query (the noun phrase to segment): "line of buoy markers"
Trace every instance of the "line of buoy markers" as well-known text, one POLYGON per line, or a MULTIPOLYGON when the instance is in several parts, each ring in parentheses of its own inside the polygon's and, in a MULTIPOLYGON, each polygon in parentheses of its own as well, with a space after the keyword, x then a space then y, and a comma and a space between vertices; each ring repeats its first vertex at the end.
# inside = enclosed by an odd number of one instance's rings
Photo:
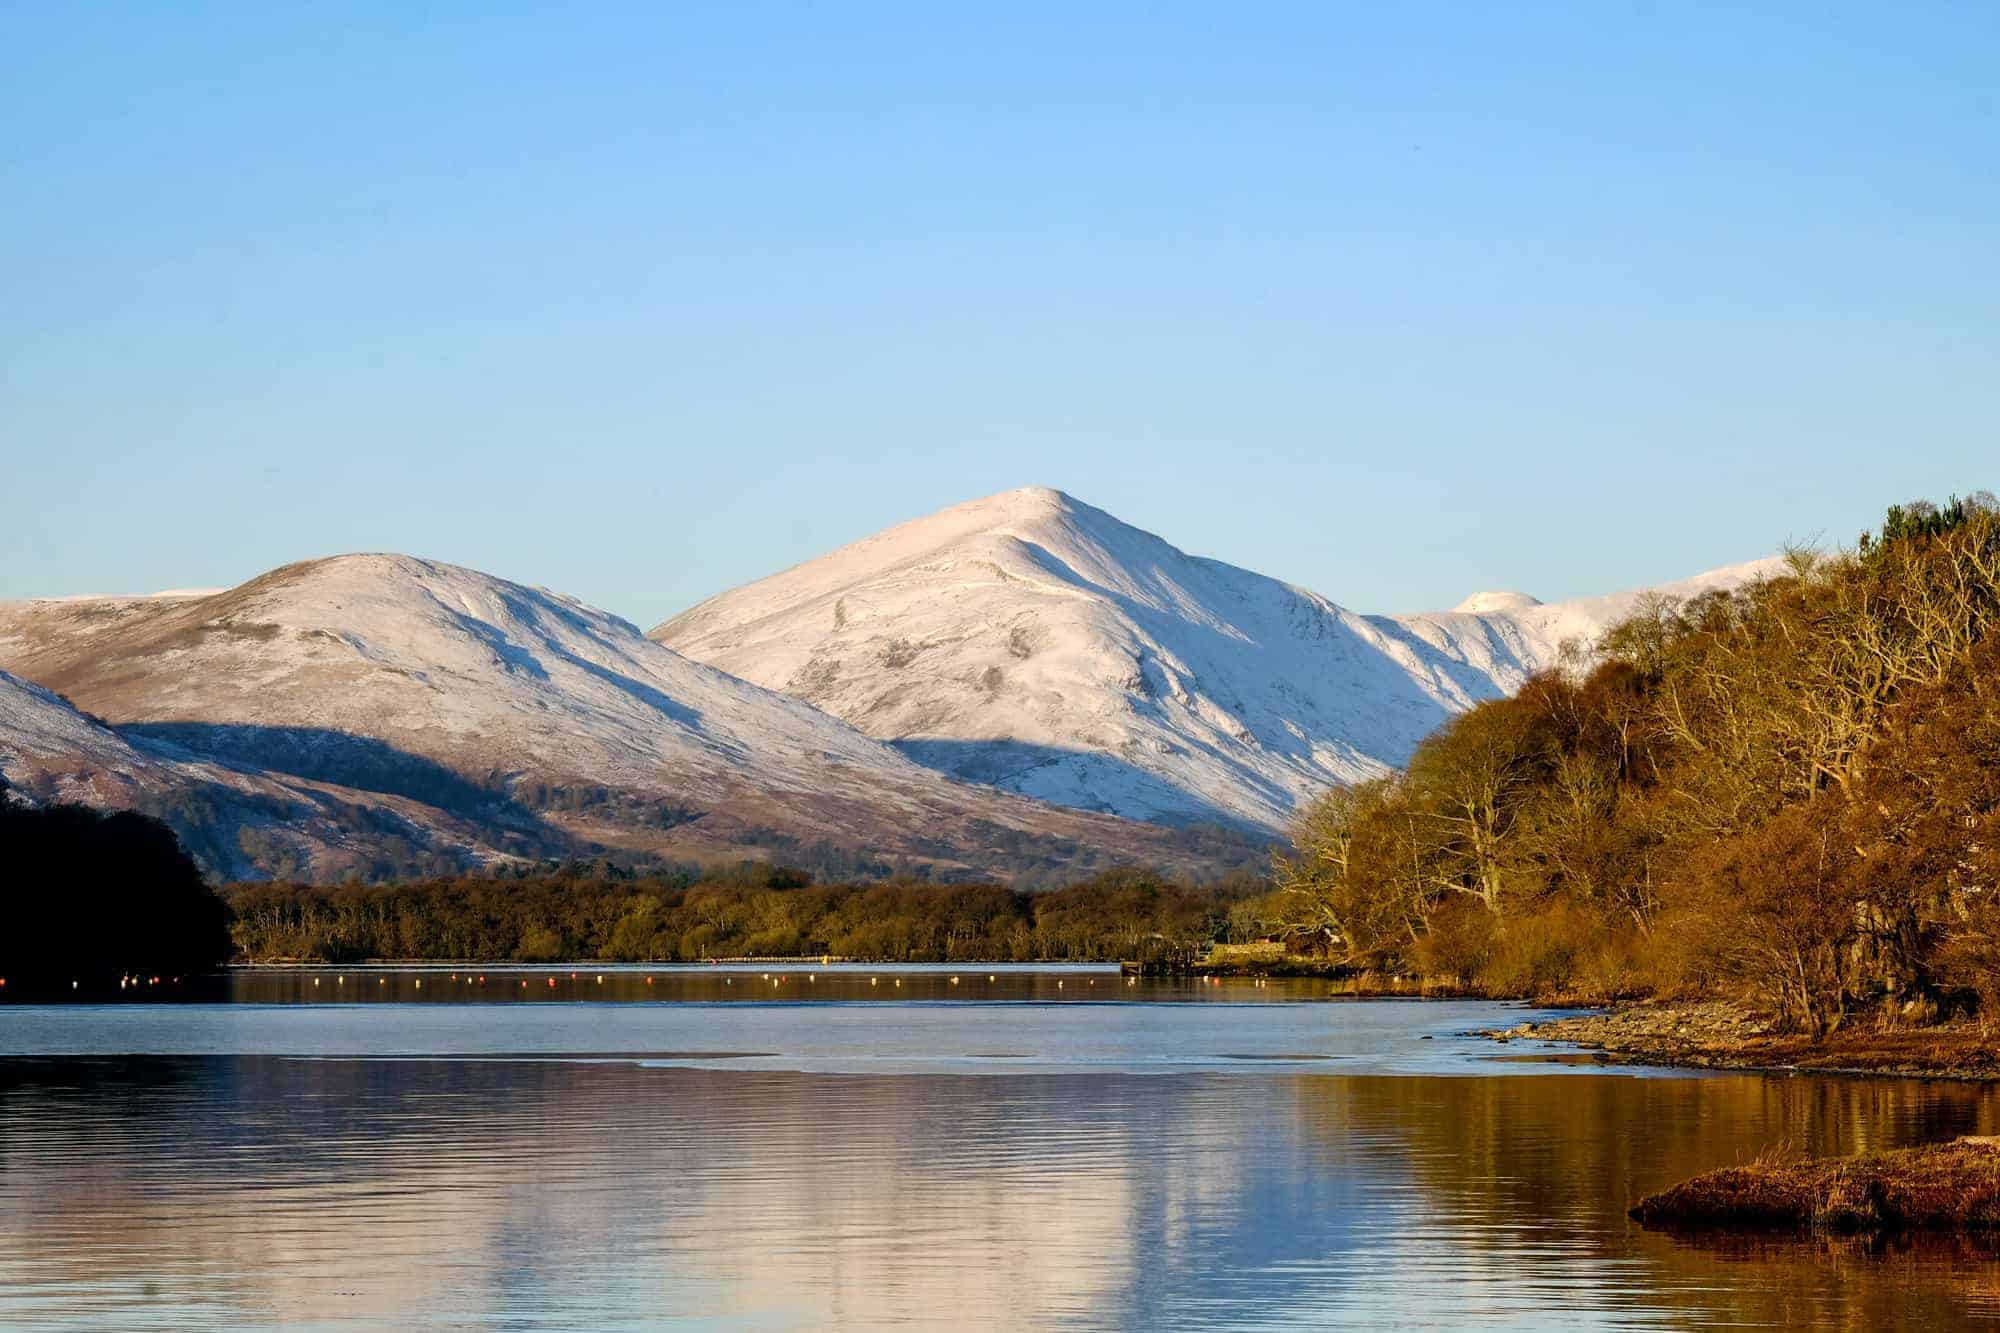
MULTIPOLYGON (((135 988, 149 985, 178 984, 183 978, 158 976, 148 977, 127 975, 120 980, 121 988, 135 988)), ((450 973, 447 980, 469 986, 485 986, 489 979, 486 975, 450 973)), ((572 972, 567 975, 569 980, 602 986, 607 984, 608 973, 585 974, 572 972)), ((792 974, 763 972, 759 978, 777 984, 797 979, 792 974)), ((963 974, 948 974, 940 978, 956 986, 967 980, 963 974)), ((545 976, 546 985, 553 987, 559 985, 564 978, 561 972, 545 976)), ((422 989, 427 977, 406 974, 414 989, 422 989)), ((386 986, 398 974, 388 973, 377 976, 377 986, 386 986)), ((347 979, 344 973, 334 975, 335 986, 345 986, 347 979)), ((1221 978, 1203 976, 1198 979, 1207 984, 1221 984, 1221 978)), ((655 985, 657 980, 656 974, 644 974, 645 985, 655 985)), ((816 971, 805 974, 807 982, 816 984, 818 979, 816 971)), ((870 975, 870 986, 880 986, 880 975, 870 975)), ((324 976, 313 976, 312 986, 323 986, 324 976)), ((892 977, 893 986, 900 987, 904 984, 904 977, 892 977)), ((998 974, 987 974, 988 983, 998 983, 998 974)), ((1253 979, 1253 985, 1264 986, 1270 984, 1264 979, 1253 979)), ((1127 985, 1137 986, 1138 977, 1127 977, 1127 985)), ((1066 987, 1067 979, 1057 978, 1058 989, 1066 987)), ((0 989, 7 987, 8 979, 0 975, 0 989)), ((1095 987, 1097 978, 1086 978, 1086 985, 1095 987)), ((734 979, 724 976, 724 985, 734 985, 734 979)), ((525 988, 532 982, 525 977, 519 984, 525 988)), ((71 983, 80 989, 80 979, 71 983)))
MULTIPOLYGON (((128 976, 120 978, 120 989, 161 984, 162 978, 155 976, 150 978, 128 976)), ((487 976, 467 973, 462 978, 463 984, 485 986, 487 976)), ((759 975, 775 987, 790 979, 787 973, 774 977, 767 972, 759 975)), ((1221 977, 1203 976, 1199 979, 1203 984, 1221 985, 1221 977)), ((962 983, 963 977, 954 973, 948 977, 950 985, 956 986, 962 983)), ((1268 987, 1268 979, 1258 978, 1253 980, 1253 986, 1260 988, 1268 987)), ((605 985, 605 974, 593 974, 594 985, 605 985)), ((558 977, 550 974, 546 984, 553 989, 558 983, 558 977)), ((345 986, 345 974, 336 974, 335 986, 345 986)), ((415 977, 412 988, 422 990, 423 977, 415 977)), ((655 984, 655 975, 647 974, 644 983, 650 987, 655 984)), ((817 984, 817 973, 808 973, 806 978, 809 983, 817 984)), ((378 976, 378 986, 387 986, 389 976, 378 976)), ((879 986, 880 976, 870 976, 870 987, 879 986)), ((1127 987, 1137 986, 1138 977, 1127 977, 1127 987)), ((315 988, 322 986, 322 978, 314 977, 312 983, 315 988)), ((1066 980, 1057 978, 1057 989, 1066 988, 1066 980)), ((989 983, 997 982, 998 974, 987 974, 989 983)), ((893 986, 901 988, 904 980, 897 976, 893 986)), ((449 980, 456 982, 461 980, 460 974, 452 973, 449 980)), ((1094 988, 1097 979, 1088 977, 1086 984, 1094 988)), ((579 980, 579 973, 571 972, 568 977, 573 981, 579 980)), ((733 986, 733 978, 724 977, 724 985, 733 986)), ((80 981, 72 980, 72 990, 80 989, 80 981)), ((6 987, 7 979, 0 976, 0 990, 6 987)), ((521 988, 527 988, 530 983, 524 977, 520 982, 521 988)), ((181 979, 177 977, 172 979, 177 984, 181 979)))

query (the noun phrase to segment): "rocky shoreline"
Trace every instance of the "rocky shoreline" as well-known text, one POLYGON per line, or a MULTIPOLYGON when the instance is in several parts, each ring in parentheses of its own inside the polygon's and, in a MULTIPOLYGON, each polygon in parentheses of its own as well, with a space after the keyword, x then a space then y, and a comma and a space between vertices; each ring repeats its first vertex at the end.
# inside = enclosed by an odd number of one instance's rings
POLYGON ((1569 1044, 1619 1063, 1672 1067, 1988 1081, 2000 1080, 2000 1033, 1989 1036, 1970 1023, 1903 1027, 1870 1021, 1853 1022, 1819 1040, 1775 1030, 1767 1018, 1744 1006, 1726 1001, 1649 1002, 1481 1032, 1502 1043, 1520 1039, 1569 1044))

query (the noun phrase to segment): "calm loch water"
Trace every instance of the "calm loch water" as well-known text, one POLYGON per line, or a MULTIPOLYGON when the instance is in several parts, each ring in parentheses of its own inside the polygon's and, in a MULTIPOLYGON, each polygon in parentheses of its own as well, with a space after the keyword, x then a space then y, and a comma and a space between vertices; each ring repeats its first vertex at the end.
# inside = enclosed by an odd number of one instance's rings
POLYGON ((691 1321, 716 1327, 1709 1326, 1961 1327, 2000 1320, 2000 1268, 1986 1247, 1949 1241, 1887 1246, 1773 1239, 1697 1244, 1639 1231, 1622 1214, 1640 1193, 1783 1142, 1838 1153, 2000 1129, 2000 1098, 1960 1085, 1776 1077, 1643 1075, 1540 1062, 1462 1034, 1523 1013, 1485 1004, 1325 1001, 1323 988, 1125 981, 1103 973, 947 972, 589 972, 500 970, 454 993, 449 970, 242 973, 210 1002, 0 1008, 0 1323, 57 1328, 619 1328, 691 1321), (318 1002, 335 975, 363 999, 318 1002))

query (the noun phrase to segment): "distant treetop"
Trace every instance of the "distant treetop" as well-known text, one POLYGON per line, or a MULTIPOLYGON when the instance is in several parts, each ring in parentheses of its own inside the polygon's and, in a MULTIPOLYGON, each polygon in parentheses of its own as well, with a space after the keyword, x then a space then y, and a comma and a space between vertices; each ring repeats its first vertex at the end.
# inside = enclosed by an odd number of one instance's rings
POLYGON ((1863 531, 1859 541, 1860 550, 1865 554, 1901 541, 1930 538, 1962 527, 1976 515, 2000 513, 2000 500, 1990 490, 1978 490, 1962 499, 1954 494, 1941 506, 1924 499, 1889 506, 1879 536, 1863 531))

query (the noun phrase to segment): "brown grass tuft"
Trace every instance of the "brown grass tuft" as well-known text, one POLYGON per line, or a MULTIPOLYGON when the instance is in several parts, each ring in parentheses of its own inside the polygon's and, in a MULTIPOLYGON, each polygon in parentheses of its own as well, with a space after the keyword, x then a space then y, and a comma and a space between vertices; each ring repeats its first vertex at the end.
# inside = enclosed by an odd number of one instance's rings
POLYGON ((1847 1159, 1808 1159, 1782 1147, 1762 1154, 1749 1165, 1708 1172, 1640 1201, 1629 1214, 1648 1227, 1699 1229, 1815 1230, 1842 1233, 1929 1230, 1972 1231, 2000 1228, 2000 1147, 1987 1140, 1967 1140, 1847 1159))

